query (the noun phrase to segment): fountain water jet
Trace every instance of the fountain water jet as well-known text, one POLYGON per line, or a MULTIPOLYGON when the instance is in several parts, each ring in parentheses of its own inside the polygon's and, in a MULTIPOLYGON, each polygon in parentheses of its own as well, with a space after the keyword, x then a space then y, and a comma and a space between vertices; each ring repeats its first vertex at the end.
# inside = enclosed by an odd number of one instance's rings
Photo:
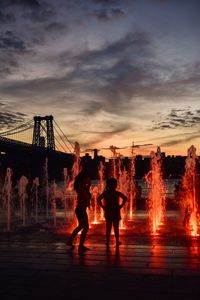
POLYGON ((130 203, 129 210, 129 216, 132 221, 133 215, 133 211, 137 210, 136 209, 136 205, 135 198, 136 194, 135 187, 135 164, 134 149, 134 144, 132 144, 132 149, 131 154, 132 154, 130 159, 129 166, 129 199, 130 203))
POLYGON ((40 184, 39 182, 39 178, 37 176, 33 181, 33 185, 32 189, 34 190, 35 196, 35 222, 38 223, 38 188, 40 184))
MULTIPOLYGON (((105 187, 104 176, 105 169, 104 165, 102 161, 100 161, 98 169, 99 181, 98 187, 99 193, 100 194, 104 191, 105 187)), ((100 219, 103 220, 104 218, 104 212, 102 208, 101 207, 101 212, 100 219)))
POLYGON ((97 201, 98 191, 98 187, 96 186, 95 185, 92 189, 92 193, 94 201, 94 215, 93 224, 98 224, 97 215, 97 201))
POLYGON ((23 222, 23 226, 27 225, 26 224, 26 204, 27 194, 26 190, 28 183, 28 178, 27 180, 26 176, 21 176, 20 180, 19 181, 19 190, 20 206, 20 214, 23 222))
POLYGON ((10 231, 11 227, 11 201, 12 183, 12 179, 11 181, 12 174, 12 170, 11 168, 7 168, 6 173, 5 180, 3 188, 4 208, 5 207, 7 211, 7 231, 10 231))
POLYGON ((116 147, 112 145, 111 144, 110 149, 112 154, 112 158, 111 162, 112 164, 111 177, 117 178, 117 172, 116 163, 117 157, 117 153, 116 151, 117 147, 116 147))
POLYGON ((80 161, 80 146, 78 142, 75 142, 74 150, 75 158, 72 168, 72 180, 74 181, 75 178, 81 170, 80 161))
POLYGON ((53 180, 50 187, 50 199, 51 209, 53 217, 53 224, 55 228, 57 224, 56 215, 57 207, 56 202, 57 186, 56 182, 54 181, 56 180, 53 180))
MULTIPOLYGON (((128 175, 126 169, 124 168, 122 160, 123 156, 121 155, 120 154, 117 160, 116 160, 118 168, 118 175, 119 173, 118 182, 118 186, 120 191, 127 196, 128 194, 128 187, 129 187, 127 183, 128 181, 128 175)), ((120 229, 125 229, 125 226, 123 221, 125 217, 125 208, 123 208, 121 212, 122 216, 122 218, 120 222, 120 229)))
MULTIPOLYGON (((80 162, 81 162, 80 155, 80 146, 78 142, 75 142, 74 149, 74 156, 75 154, 74 162, 72 168, 71 175, 71 179, 68 186, 67 190, 72 192, 74 186, 74 182, 75 178, 79 173, 81 171, 81 167, 80 162)), ((73 196, 73 212, 75 209, 77 199, 77 195, 75 193, 73 196)), ((73 218, 74 222, 76 222, 75 227, 78 223, 78 221, 73 218)))
POLYGON ((66 198, 67 187, 68 183, 67 185, 68 177, 68 175, 67 168, 65 168, 63 169, 64 181, 64 186, 63 197, 64 207, 65 221, 67 221, 67 196, 66 198))
POLYGON ((100 161, 98 169, 99 183, 98 187, 100 195, 102 193, 105 187, 104 179, 104 175, 105 169, 104 165, 102 161, 100 161))
POLYGON ((197 215, 198 211, 197 187, 198 182, 197 181, 197 160, 198 158, 196 154, 196 148, 192 145, 188 150, 188 155, 186 159, 185 166, 185 173, 182 180, 182 187, 184 191, 184 198, 182 199, 181 208, 185 215, 184 218, 183 223, 186 229, 186 231, 189 231, 191 235, 196 236, 198 235, 198 225, 199 227, 197 215))
POLYGON ((160 147, 158 147, 157 152, 152 151, 150 154, 151 160, 151 170, 146 176, 146 180, 148 185, 150 189, 147 202, 148 202, 148 209, 149 215, 150 229, 153 234, 156 234, 159 226, 162 224, 164 217, 165 209, 166 191, 162 177, 162 172, 161 168, 162 164, 162 156, 161 152, 160 147))

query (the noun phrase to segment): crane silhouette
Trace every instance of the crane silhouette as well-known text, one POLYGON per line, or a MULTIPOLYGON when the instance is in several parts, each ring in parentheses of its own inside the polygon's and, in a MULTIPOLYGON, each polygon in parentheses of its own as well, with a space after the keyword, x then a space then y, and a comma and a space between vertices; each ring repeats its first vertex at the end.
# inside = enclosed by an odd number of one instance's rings
POLYGON ((88 152, 92 152, 94 153, 94 157, 98 156, 98 152, 100 152, 102 150, 110 150, 112 153, 114 158, 117 154, 117 150, 126 149, 131 149, 131 154, 133 155, 134 148, 147 148, 151 146, 153 146, 153 144, 136 144, 132 143, 132 145, 127 146, 119 147, 112 145, 108 147, 96 148, 88 148, 80 152, 84 153, 88 152))

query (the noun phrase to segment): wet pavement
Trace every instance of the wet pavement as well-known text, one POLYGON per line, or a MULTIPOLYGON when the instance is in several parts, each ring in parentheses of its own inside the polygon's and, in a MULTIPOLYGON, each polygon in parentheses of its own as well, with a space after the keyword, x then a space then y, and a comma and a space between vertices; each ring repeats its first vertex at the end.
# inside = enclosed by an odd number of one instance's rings
POLYGON ((113 242, 108 252, 104 243, 104 236, 94 229, 89 232, 87 243, 91 250, 79 255, 77 247, 72 251, 65 245, 67 233, 64 227, 56 231, 35 226, 11 233, 0 233, 0 300, 17 299, 21 300, 30 299, 120 299, 182 299, 200 299, 200 237, 189 237, 182 235, 169 235, 153 236, 136 234, 130 231, 121 232, 121 240, 123 244, 117 250, 113 242))

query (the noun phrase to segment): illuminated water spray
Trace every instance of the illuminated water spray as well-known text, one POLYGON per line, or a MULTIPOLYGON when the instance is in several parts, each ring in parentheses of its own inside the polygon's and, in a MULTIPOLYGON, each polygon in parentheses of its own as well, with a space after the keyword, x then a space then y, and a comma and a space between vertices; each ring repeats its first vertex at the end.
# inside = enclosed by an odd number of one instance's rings
MULTIPOLYGON (((81 171, 81 167, 80 150, 80 146, 78 142, 75 142, 74 149, 74 160, 71 172, 71 178, 67 188, 68 191, 71 192, 73 191, 75 178, 79 173, 81 171)), ((75 193, 73 196, 73 210, 75 210, 75 204, 76 206, 77 197, 75 193)), ((75 223, 78 224, 76 219, 75 221, 74 217, 73 219, 75 223)))
POLYGON ((112 158, 111 162, 112 166, 111 174, 112 174, 111 176, 115 178, 117 178, 117 168, 116 164, 117 160, 117 153, 116 151, 117 147, 116 147, 112 145, 111 144, 110 149, 112 154, 112 158))
POLYGON ((184 197, 182 201, 181 205, 184 211, 184 218, 183 223, 187 231, 188 231, 193 235, 197 235, 198 233, 198 220, 197 215, 198 209, 197 188, 197 161, 196 148, 192 145, 188 150, 188 155, 185 162, 185 173, 182 180, 182 185, 184 192, 184 197))
POLYGON ((34 190, 35 198, 35 220, 37 224, 38 222, 38 203, 39 205, 38 200, 38 192, 39 182, 39 178, 37 177, 33 180, 33 184, 32 189, 34 190))
POLYGON ((97 216, 97 201, 98 191, 98 187, 96 186, 95 185, 92 189, 92 193, 94 201, 94 217, 93 224, 97 224, 98 223, 97 216))
POLYGON ((75 156, 74 161, 72 168, 72 180, 73 182, 75 178, 81 170, 80 161, 81 161, 80 158, 80 146, 78 142, 75 142, 74 151, 75 156))
MULTIPOLYGON (((116 161, 117 162, 118 176, 118 187, 121 192, 127 196, 128 194, 128 189, 129 187, 127 183, 128 183, 128 175, 126 170, 123 164, 123 156, 121 155, 120 154, 116 161)), ((122 208, 121 213, 122 215, 122 219, 120 221, 120 229, 125 229, 124 221, 123 221, 125 218, 125 210, 126 209, 122 208)))
POLYGON ((80 146, 78 142, 75 142, 74 151, 74 160, 71 170, 71 177, 69 183, 67 187, 67 191, 71 192, 73 190, 75 177, 78 175, 81 170, 81 166, 80 161, 81 163, 80 154, 80 146))
POLYGON ((117 161, 118 167, 118 180, 119 190, 126 195, 127 195, 128 191, 128 183, 127 185, 128 179, 128 175, 126 170, 123 164, 123 156, 120 155, 117 161))
POLYGON ((67 199, 66 195, 68 183, 68 175, 67 168, 65 168, 63 169, 64 181, 64 185, 63 198, 64 212, 65 218, 65 222, 67 219, 67 199))
POLYGON ((149 192, 148 199, 148 209, 149 215, 150 229, 153 234, 157 234, 156 233, 159 227, 163 221, 165 210, 166 191, 162 177, 162 172, 161 168, 162 164, 162 157, 160 149, 160 147, 158 147, 157 152, 152 151, 150 154, 151 162, 151 169, 149 173, 147 174, 146 179, 148 185, 150 190, 149 192))
MULTIPOLYGON (((103 192, 105 188, 105 183, 104 179, 105 167, 102 161, 100 161, 98 169, 99 182, 98 187, 99 194, 103 193, 103 192)), ((104 218, 104 212, 102 208, 101 207, 101 212, 100 219, 103 220, 104 218)))
POLYGON ((50 187, 50 200, 51 208, 53 219, 53 223, 55 228, 57 224, 56 215, 57 207, 56 202, 57 186, 56 182, 54 181, 56 180, 53 180, 50 187))
POLYGON ((12 174, 12 170, 9 168, 7 168, 5 179, 4 185, 3 188, 3 192, 4 208, 6 209, 7 213, 7 230, 10 231, 11 227, 11 202, 12 184, 12 178, 11 180, 12 174))
POLYGON ((23 226, 27 225, 26 224, 26 201, 28 194, 27 196, 27 191, 26 191, 28 183, 28 178, 27 180, 26 176, 21 176, 20 180, 19 181, 19 191, 20 207, 20 214, 23 222, 23 226))
POLYGON ((99 183, 98 187, 100 195, 104 190, 105 186, 104 179, 104 175, 105 169, 104 165, 102 161, 100 161, 98 169, 99 183))
POLYGON ((131 155, 131 157, 129 163, 129 206, 129 216, 131 220, 133 217, 133 211, 137 210, 136 209, 136 204, 135 199, 136 195, 135 178, 135 163, 134 148, 134 144, 132 144, 131 155))

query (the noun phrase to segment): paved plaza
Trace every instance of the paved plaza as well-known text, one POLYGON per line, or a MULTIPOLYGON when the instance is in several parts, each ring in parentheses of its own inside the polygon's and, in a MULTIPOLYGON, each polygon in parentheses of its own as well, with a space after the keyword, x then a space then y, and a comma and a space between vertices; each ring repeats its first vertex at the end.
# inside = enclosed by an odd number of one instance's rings
MULTIPOLYGON (((122 244, 117 250, 113 242, 108 252, 104 243, 104 236, 97 226, 91 229, 88 235, 87 244, 91 249, 83 254, 79 254, 77 248, 70 250, 66 245, 66 239, 69 233, 64 226, 54 229, 35 225, 20 229, 12 233, 0 232, 0 300, 17 299, 21 300, 32 299, 145 299, 200 299, 200 244, 199 237, 188 237, 184 235, 169 234, 154 236, 137 233, 133 230, 121 231, 121 238, 122 244)), ((74 243, 78 244, 78 238, 74 243)))

